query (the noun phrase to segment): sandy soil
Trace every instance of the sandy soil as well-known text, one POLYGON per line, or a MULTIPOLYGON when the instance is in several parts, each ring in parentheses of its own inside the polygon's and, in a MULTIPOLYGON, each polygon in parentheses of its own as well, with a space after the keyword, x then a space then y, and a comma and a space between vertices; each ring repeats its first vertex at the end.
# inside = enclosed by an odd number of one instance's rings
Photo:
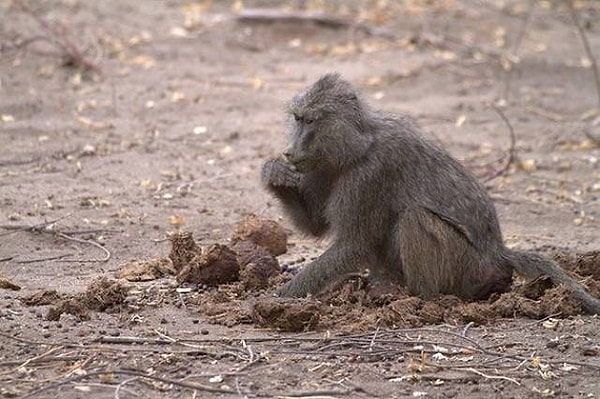
MULTIPOLYGON (((295 234, 276 203, 259 187, 258 172, 262 161, 284 148, 284 104, 293 94, 325 72, 337 70, 357 85, 376 108, 413 114, 431 137, 439 141, 483 179, 498 169, 510 143, 509 129, 489 104, 504 97, 504 112, 516 133, 515 160, 508 173, 487 183, 498 209, 506 240, 512 246, 562 253, 562 263, 587 277, 591 290, 600 291, 600 257, 590 252, 598 249, 600 206, 600 147, 585 132, 599 136, 598 101, 593 75, 568 9, 541 1, 529 16, 524 2, 435 1, 378 2, 374 1, 310 2, 245 1, 244 10, 260 6, 299 11, 301 5, 364 24, 344 27, 306 22, 253 22, 236 19, 241 2, 113 1, 50 0, 32 3, 31 13, 8 0, 0 1, 0 281, 0 353, 0 395, 7 397, 291 397, 600 397, 600 319, 583 314, 556 289, 538 282, 505 298, 470 305, 448 297, 429 303, 397 293, 378 293, 359 277, 322 300, 277 301, 272 292, 297 269, 327 246, 295 234), (191 231, 199 247, 230 245, 236 224, 249 212, 280 222, 289 232, 287 252, 276 259, 286 272, 257 283, 241 271, 242 281, 212 286, 179 281, 167 258, 173 247, 168 232, 191 231), (149 281, 114 280, 123 264, 141 260, 154 266, 149 281), (48 39, 78 46, 89 70, 64 65, 65 50, 48 39)), ((595 54, 600 54, 600 7, 594 2, 580 2, 578 11, 595 54)), ((252 252, 253 259, 266 259, 271 255, 252 252)))

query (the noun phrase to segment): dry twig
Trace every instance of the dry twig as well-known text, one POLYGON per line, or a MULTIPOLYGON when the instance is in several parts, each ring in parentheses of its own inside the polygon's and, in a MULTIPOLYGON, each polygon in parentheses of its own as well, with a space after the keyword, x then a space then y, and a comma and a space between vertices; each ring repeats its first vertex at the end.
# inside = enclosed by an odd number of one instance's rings
POLYGON ((591 68, 593 72, 595 81, 596 89, 598 97, 599 103, 598 105, 600 109, 600 73, 598 69, 596 60, 590 46, 587 36, 577 13, 573 4, 573 0, 569 0, 565 3, 567 3, 571 16, 575 24, 581 38, 584 49, 589 60, 591 64, 591 68))
POLYGON ((487 379, 499 379, 509 381, 515 384, 520 386, 521 384, 516 380, 512 378, 500 375, 488 375, 473 368, 467 368, 466 370, 481 376, 487 379))
POLYGON ((236 391, 230 389, 218 388, 209 386, 202 384, 180 380, 171 379, 133 370, 116 370, 104 369, 89 372, 69 378, 65 380, 56 382, 51 384, 31 391, 23 396, 22 399, 30 398, 39 395, 39 394, 53 389, 89 378, 105 375, 122 375, 148 379, 184 388, 214 393, 222 393, 229 394, 236 393, 236 391))
POLYGON ((515 160, 516 156, 515 153, 516 140, 516 136, 512 125, 504 113, 500 108, 493 104, 492 107, 499 115, 505 123, 508 128, 510 135, 510 146, 506 155, 504 163, 501 167, 492 174, 484 179, 484 182, 488 182, 494 179, 507 173, 510 167, 515 160))
POLYGON ((0 236, 11 234, 21 231, 25 231, 50 234, 71 241, 93 246, 101 250, 105 254, 103 258, 90 259, 86 260, 64 259, 65 257, 72 256, 71 254, 65 254, 46 258, 25 260, 18 261, 17 263, 32 263, 50 260, 59 260, 62 262, 79 262, 83 263, 102 262, 107 262, 111 256, 111 252, 106 248, 100 244, 94 241, 77 238, 63 232, 58 231, 54 228, 57 222, 71 216, 70 212, 69 214, 51 221, 33 225, 0 225, 0 228, 10 231, 0 234, 0 236))
MULTIPOLYGON (((21 11, 33 19, 41 28, 45 32, 41 38, 36 36, 35 40, 44 40, 50 43, 60 51, 65 60, 65 64, 72 65, 86 71, 93 71, 99 74, 102 73, 100 66, 96 63, 85 56, 83 51, 72 41, 70 37, 63 33, 58 32, 56 28, 52 26, 27 5, 25 1, 21 0, 13 0, 13 4, 21 11)), ((22 43, 30 44, 33 40, 27 40, 22 43)))
POLYGON ((236 14, 236 20, 243 22, 265 22, 270 23, 275 22, 288 23, 304 23, 309 22, 335 29, 349 29, 364 32, 369 35, 382 37, 390 39, 397 39, 398 37, 395 33, 382 28, 378 28, 362 23, 333 16, 318 12, 301 11, 291 12, 268 8, 256 8, 252 9, 245 9, 236 14))
POLYGON ((504 85, 503 96, 504 100, 508 100, 508 96, 510 91, 511 81, 513 74, 514 66, 519 62, 519 54, 522 43, 533 18, 533 13, 537 0, 529 0, 529 4, 527 12, 511 50, 509 51, 505 51, 501 58, 506 62, 504 85))

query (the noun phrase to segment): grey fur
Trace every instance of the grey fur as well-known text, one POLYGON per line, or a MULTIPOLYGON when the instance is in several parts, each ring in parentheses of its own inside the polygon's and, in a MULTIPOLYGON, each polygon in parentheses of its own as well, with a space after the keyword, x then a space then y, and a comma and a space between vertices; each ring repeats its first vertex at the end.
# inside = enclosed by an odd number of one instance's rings
POLYGON ((495 208, 485 188, 457 161, 441 148, 422 137, 416 124, 409 117, 389 115, 372 110, 362 101, 354 88, 337 74, 327 74, 293 99, 289 105, 291 120, 289 143, 282 158, 268 160, 262 167, 262 181, 270 192, 280 199, 286 211, 301 231, 320 237, 329 233, 333 238, 332 245, 319 257, 306 267, 280 291, 280 295, 298 297, 319 293, 345 276, 368 268, 376 275, 390 276, 406 286, 414 294, 429 298, 444 294, 452 294, 469 299, 485 298, 494 292, 506 291, 511 283, 513 269, 531 278, 547 273, 555 283, 565 284, 589 313, 600 313, 600 301, 590 295, 554 262, 531 253, 513 251, 504 246, 495 208))

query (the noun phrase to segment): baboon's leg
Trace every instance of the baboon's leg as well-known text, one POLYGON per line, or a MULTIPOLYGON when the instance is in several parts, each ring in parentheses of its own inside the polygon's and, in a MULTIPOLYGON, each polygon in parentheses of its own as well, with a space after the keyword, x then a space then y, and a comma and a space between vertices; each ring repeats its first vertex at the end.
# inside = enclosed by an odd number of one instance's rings
POLYGON ((431 298, 443 294, 450 294, 469 299, 483 298, 496 291, 505 291, 510 284, 512 271, 496 264, 481 256, 477 250, 461 232, 425 208, 414 208, 406 211, 400 218, 397 229, 401 267, 405 282, 410 292, 425 298, 431 298))

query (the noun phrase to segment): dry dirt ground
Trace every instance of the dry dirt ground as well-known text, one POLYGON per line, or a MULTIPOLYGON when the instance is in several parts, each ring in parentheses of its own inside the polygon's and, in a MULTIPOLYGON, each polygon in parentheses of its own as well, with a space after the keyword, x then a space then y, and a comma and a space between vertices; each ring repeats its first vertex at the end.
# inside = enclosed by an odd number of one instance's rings
MULTIPOLYGON (((275 287, 327 246, 294 234, 277 205, 260 187, 258 173, 262 161, 284 148, 285 103, 293 94, 325 72, 336 70, 357 85, 374 107, 415 115, 427 134, 438 140, 483 179, 500 169, 510 143, 509 128, 489 104, 504 98, 503 111, 516 134, 515 159, 506 174, 486 182, 496 202, 508 245, 562 253, 560 260, 583 276, 596 295, 600 292, 600 257, 597 253, 600 223, 600 185, 598 97, 590 64, 567 7, 540 0, 531 13, 521 1, 296 1, 211 2, 108 0, 89 2, 75 0, 0 1, 0 278, 0 395, 6 397, 119 398, 266 397, 600 397, 600 318, 580 313, 558 288, 548 288, 543 282, 482 303, 465 304, 453 297, 426 302, 397 293, 377 293, 360 277, 325 298, 287 302, 274 299, 275 287), (289 231, 288 252, 277 259, 286 271, 257 285, 235 282, 214 287, 180 282, 172 273, 170 232, 189 231, 203 248, 216 243, 229 246, 234 227, 248 212, 281 222, 289 231), (239 13, 259 6, 301 12, 303 7, 359 23, 243 20, 239 13), (114 280, 124 263, 153 260, 156 274, 145 281, 114 280)), ((594 53, 600 55, 600 8, 598 2, 577 2, 577 11, 594 53)), ((250 256, 273 261, 268 254, 251 247, 250 256)), ((226 247, 212 247, 216 254, 229 254, 226 247)))

